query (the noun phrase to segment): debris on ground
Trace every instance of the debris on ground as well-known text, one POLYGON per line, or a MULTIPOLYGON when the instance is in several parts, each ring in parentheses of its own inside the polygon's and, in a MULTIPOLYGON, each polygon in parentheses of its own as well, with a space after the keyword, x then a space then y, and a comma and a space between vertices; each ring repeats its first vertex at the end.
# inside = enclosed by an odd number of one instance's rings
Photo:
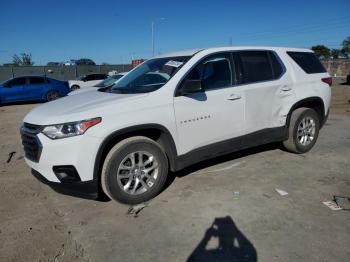
POLYGON ((350 210, 350 199, 347 197, 338 196, 334 196, 334 201, 338 206, 344 210, 350 210))
POLYGON ((282 196, 284 196, 288 195, 288 192, 280 189, 275 188, 275 191, 282 196))
POLYGON ((10 151, 7 161, 7 163, 9 163, 14 155, 15 155, 15 153, 17 152, 13 151, 11 153, 10 151))
POLYGON ((240 196, 240 192, 238 191, 234 191, 233 193, 233 197, 236 199, 238 199, 240 196))
POLYGON ((337 210, 341 210, 343 209, 339 206, 333 201, 323 201, 325 202, 321 202, 332 210, 337 211, 337 210))
POLYGON ((131 206, 130 206, 127 212, 127 215, 133 215, 133 217, 138 217, 138 216, 142 209, 144 209, 147 205, 144 203, 142 203, 137 205, 131 206))

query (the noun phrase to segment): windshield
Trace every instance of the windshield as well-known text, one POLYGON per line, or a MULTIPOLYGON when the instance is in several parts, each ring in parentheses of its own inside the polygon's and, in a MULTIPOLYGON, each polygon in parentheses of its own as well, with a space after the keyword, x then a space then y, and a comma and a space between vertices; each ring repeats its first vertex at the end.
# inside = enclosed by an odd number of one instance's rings
POLYGON ((109 87, 113 86, 118 79, 119 79, 124 75, 120 74, 115 75, 111 76, 106 79, 95 85, 95 87, 109 87))
POLYGON ((160 88, 169 81, 170 78, 189 60, 190 56, 180 56, 182 57, 177 57, 159 58, 148 60, 126 75, 121 79, 114 84, 109 90, 100 90, 102 91, 116 93, 145 93, 152 92, 160 88))

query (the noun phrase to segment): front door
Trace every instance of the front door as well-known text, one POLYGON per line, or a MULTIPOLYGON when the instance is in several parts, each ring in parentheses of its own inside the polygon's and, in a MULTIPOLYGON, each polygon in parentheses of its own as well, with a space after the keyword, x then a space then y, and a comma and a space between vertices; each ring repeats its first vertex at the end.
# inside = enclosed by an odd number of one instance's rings
POLYGON ((174 106, 177 128, 179 145, 177 154, 181 155, 202 147, 244 135, 245 130, 244 123, 244 94, 241 88, 235 86, 235 72, 230 54, 223 53, 210 56, 201 61, 189 72, 180 85, 178 94, 174 99, 174 106), (181 95, 181 85, 188 80, 200 80, 204 91, 185 95, 181 95))
POLYGON ((2 86, 4 86, 1 91, 2 95, 2 101, 5 102, 12 102, 21 101, 25 100, 24 95, 24 89, 23 89, 26 83, 26 78, 24 77, 19 77, 13 79, 9 81, 2 86))

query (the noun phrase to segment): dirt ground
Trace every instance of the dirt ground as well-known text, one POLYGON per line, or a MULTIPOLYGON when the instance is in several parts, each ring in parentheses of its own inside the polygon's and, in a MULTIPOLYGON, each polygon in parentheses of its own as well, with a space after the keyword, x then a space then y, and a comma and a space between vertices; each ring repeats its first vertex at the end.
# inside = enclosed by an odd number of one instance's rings
POLYGON ((0 261, 196 261, 350 261, 350 211, 332 211, 321 202, 332 199, 334 195, 350 196, 350 85, 340 85, 345 79, 336 79, 333 88, 333 103, 329 120, 321 131, 318 142, 311 152, 304 155, 295 155, 280 150, 274 145, 260 147, 233 154, 197 165, 175 174, 176 178, 163 193, 153 200, 135 217, 126 214, 129 207, 112 201, 100 202, 60 195, 36 180, 31 174, 23 159, 23 152, 18 130, 24 115, 36 104, 0 106, 0 261), (276 192, 275 188, 287 191, 289 195, 281 196, 276 192), (11 152, 15 152, 10 162, 6 163, 11 152))

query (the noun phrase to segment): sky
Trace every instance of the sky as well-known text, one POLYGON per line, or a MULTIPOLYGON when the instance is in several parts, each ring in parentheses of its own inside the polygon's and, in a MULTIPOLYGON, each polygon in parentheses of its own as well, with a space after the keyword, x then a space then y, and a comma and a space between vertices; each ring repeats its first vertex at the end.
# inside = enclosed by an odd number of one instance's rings
POLYGON ((258 45, 304 47, 309 48, 313 45, 323 44, 331 48, 339 48, 342 41, 350 35, 350 0, 259 0, 208 0, 143 1, 139 0, 120 1, 116 0, 54 0, 0 0, 0 64, 12 62, 12 56, 23 52, 30 53, 36 65, 42 65, 52 61, 63 61, 85 57, 93 59, 97 63, 130 63, 131 59, 152 57, 151 25, 154 21, 154 39, 156 55, 180 50, 233 45, 258 45))

